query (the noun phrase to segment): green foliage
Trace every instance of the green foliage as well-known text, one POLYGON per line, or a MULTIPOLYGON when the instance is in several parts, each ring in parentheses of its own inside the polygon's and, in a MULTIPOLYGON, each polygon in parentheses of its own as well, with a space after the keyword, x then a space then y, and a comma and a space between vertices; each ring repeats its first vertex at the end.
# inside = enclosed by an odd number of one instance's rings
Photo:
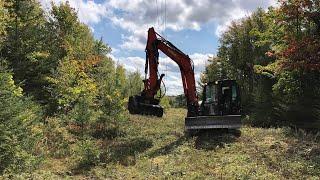
POLYGON ((57 102, 55 103, 59 106, 55 109, 61 109, 65 112, 67 112, 74 107, 75 104, 79 101, 84 101, 85 98, 92 103, 97 93, 97 88, 94 80, 89 77, 83 70, 80 65, 78 61, 74 60, 65 59, 60 62, 59 65, 54 73, 52 78, 48 78, 49 82, 51 82, 52 86, 52 91, 53 97, 57 102))
POLYGON ((174 106, 172 107, 179 108, 186 108, 187 102, 186 103, 186 98, 184 94, 180 94, 182 95, 177 95, 174 99, 174 106))
POLYGON ((52 157, 58 158, 65 157, 69 155, 70 155, 70 145, 75 140, 72 136, 68 131, 68 130, 63 124, 60 119, 56 118, 47 118, 45 122, 46 122, 45 126, 43 130, 44 136, 43 146, 45 147, 46 153, 47 154, 52 157))
POLYGON ((269 22, 273 20, 271 14, 275 13, 271 8, 267 13, 260 9, 259 9, 250 16, 232 24, 227 32, 225 32, 220 40, 221 46, 218 51, 217 57, 212 59, 212 61, 206 69, 206 76, 209 81, 214 80, 228 78, 237 80, 241 88, 242 92, 243 112, 248 113, 254 111, 253 106, 253 96, 255 85, 260 83, 258 78, 254 77, 256 76, 254 66, 256 65, 260 65, 264 66, 274 61, 274 58, 268 56, 267 52, 271 51, 272 45, 278 41, 273 36, 275 32, 281 32, 280 27, 275 27, 269 22))
POLYGON ((210 82, 214 82, 218 80, 226 79, 227 77, 227 75, 225 71, 226 68, 224 68, 224 61, 220 61, 222 60, 218 57, 210 57, 208 61, 209 61, 209 63, 206 67, 204 74, 205 75, 200 78, 202 84, 210 82))
POLYGON ((38 87, 39 83, 39 78, 38 74, 42 69, 42 61, 35 58, 30 58, 36 53, 44 53, 45 51, 46 43, 42 40, 46 37, 45 29, 45 25, 46 21, 44 16, 43 11, 38 1, 34 0, 27 1, 21 0, 5 0, 5 10, 10 18, 5 29, 7 33, 1 53, 6 59, 12 69, 17 83, 23 82, 22 87, 28 95, 30 93, 34 95, 40 94, 33 88, 38 87))
POLYGON ((126 90, 127 88, 127 94, 128 98, 130 96, 136 95, 141 92, 143 88, 142 77, 142 76, 139 71, 134 71, 136 72, 129 72, 129 73, 127 77, 126 90))
POLYGON ((39 123, 41 117, 40 108, 28 98, 23 97, 22 93, 22 89, 14 84, 12 73, 8 72, 1 64, 0 69, 0 139, 1 142, 0 147, 0 162, 1 160, 0 169, 0 174, 4 171, 9 172, 20 172, 32 170, 39 160, 36 154, 32 154, 40 134, 34 131, 37 123, 39 123))
POLYGON ((102 38, 99 40, 95 40, 94 45, 94 52, 96 55, 100 55, 102 56, 107 54, 111 52, 111 48, 103 42, 102 38))
POLYGON ((161 98, 160 105, 165 109, 167 109, 171 107, 170 102, 170 98, 167 96, 163 96, 165 97, 161 98))
POLYGON ((126 85, 126 80, 127 82, 125 68, 121 65, 117 65, 116 67, 115 80, 115 86, 121 91, 121 95, 122 97, 126 97, 127 95, 126 90, 127 92, 126 85))
POLYGON ((319 84, 319 77, 317 72, 302 75, 298 71, 288 72, 282 72, 278 82, 273 86, 274 93, 279 97, 279 107, 280 105, 279 113, 287 120, 290 125, 310 129, 319 127, 319 97, 320 93, 319 84))
POLYGON ((79 168, 84 168, 89 167, 93 165, 95 165, 99 163, 100 155, 101 152, 100 151, 97 147, 97 145, 95 141, 89 139, 85 139, 85 140, 78 141, 75 145, 74 149, 73 150, 73 156, 72 158, 75 165, 79 168))
POLYGON ((275 110, 276 112, 275 102, 272 91, 272 85, 274 84, 274 80, 267 76, 261 75, 260 74, 259 79, 259 80, 254 88, 253 97, 253 104, 254 110, 251 114, 250 119, 250 124, 255 126, 262 127, 269 127, 282 125, 285 123, 278 122, 279 120, 277 116, 275 110))
POLYGON ((250 16, 232 24, 220 39, 221 45, 216 56, 206 68, 205 75, 202 79, 203 82, 224 78, 236 79, 241 88, 241 96, 243 111, 249 117, 251 124, 265 126, 292 125, 300 127, 306 127, 306 122, 310 128, 320 127, 315 122, 319 121, 319 106, 317 101, 319 96, 319 64, 319 33, 318 28, 320 24, 316 12, 319 8, 315 1, 303 0, 295 1, 281 1, 279 9, 270 8, 265 13, 261 8, 250 16))
POLYGON ((124 106, 125 101, 123 92, 124 84, 122 84, 124 81, 124 76, 122 67, 118 66, 117 70, 112 59, 106 57, 99 63, 92 73, 94 79, 97 84, 98 91, 98 95, 97 99, 98 101, 97 106, 99 110, 103 112, 98 121, 103 123, 114 122, 115 120, 119 120, 123 118, 124 106))
POLYGON ((319 65, 320 60, 318 55, 320 48, 320 30, 319 9, 319 4, 317 1, 301 0, 295 1, 286 1, 282 2, 279 11, 281 15, 279 19, 283 21, 284 29, 288 31, 287 37, 283 37, 284 41, 287 45, 279 55, 279 60, 281 63, 281 67, 279 70, 279 80, 274 87, 274 92, 282 98, 280 102, 281 107, 283 108, 284 116, 290 123, 296 126, 306 128, 319 128, 320 121, 319 120, 319 90, 320 92, 319 65))
POLYGON ((299 96, 302 95, 301 84, 298 78, 298 76, 297 72, 283 72, 285 73, 281 73, 277 83, 273 86, 273 90, 278 97, 282 97, 287 100, 288 103, 293 103, 294 99, 295 99, 299 96))
MULTIPOLYGON (((78 100, 75 105, 72 109, 68 114, 67 119, 67 121, 71 122, 73 121, 80 125, 81 125, 82 128, 84 128, 85 125, 88 125, 94 122, 96 122, 99 117, 101 113, 94 108, 89 98, 83 97, 78 100)), ((83 134, 85 131, 85 129, 81 129, 83 134)))
MULTIPOLYGON (((52 3, 52 9, 45 14, 37 0, 0 0, 0 51, 1 56, 0 79, 0 133, 0 172, 13 173, 20 173, 33 170, 41 154, 48 158, 65 158, 71 155, 71 149, 80 153, 72 157, 83 163, 98 162, 89 158, 97 152, 96 142, 88 139, 98 131, 108 134, 108 130, 115 129, 114 132, 118 131, 120 121, 126 118, 124 103, 128 93, 126 70, 120 65, 115 65, 112 59, 105 56, 111 52, 111 48, 101 40, 95 40, 89 27, 79 21, 76 10, 71 7, 68 2, 56 4, 52 3), (3 59, 7 61, 12 73, 2 67, 3 59), (40 112, 41 108, 45 109, 45 118, 40 112), (37 139, 44 135, 42 140, 37 139), (37 105, 34 101, 42 106, 37 105)), ((117 132, 114 138, 121 134, 117 132)), ((103 135, 95 138, 105 138, 103 135)))
POLYGON ((10 19, 6 11, 7 11, 5 7, 5 2, 4 0, 0 0, 0 49, 2 48, 2 44, 4 40, 4 39, 6 36, 6 27, 9 20, 10 19))
POLYGON ((54 42, 56 49, 52 49, 55 56, 59 54, 58 58, 62 58, 66 56, 72 57, 72 58, 81 60, 86 59, 86 57, 94 53, 95 41, 88 26, 81 23, 78 18, 76 10, 71 7, 68 2, 64 3, 61 3, 58 5, 53 4, 51 13, 52 17, 50 20, 49 28, 53 33, 53 39, 57 42, 54 42))
POLYGON ((189 178, 212 179, 218 178, 227 179, 231 179, 235 178, 244 179, 297 179, 302 178, 309 179, 316 178, 320 175, 319 168, 319 135, 313 135, 302 131, 297 133, 286 128, 259 128, 245 127, 241 128, 242 134, 240 138, 236 138, 232 135, 219 132, 205 131, 193 138, 187 138, 183 135, 186 110, 180 109, 169 109, 166 115, 162 121, 155 121, 153 117, 130 115, 130 126, 126 126, 128 139, 119 138, 107 147, 113 147, 110 155, 115 159, 103 166, 96 166, 84 175, 102 179, 117 179, 122 178, 126 179, 134 177, 138 179, 154 178, 173 179, 191 179, 189 178))

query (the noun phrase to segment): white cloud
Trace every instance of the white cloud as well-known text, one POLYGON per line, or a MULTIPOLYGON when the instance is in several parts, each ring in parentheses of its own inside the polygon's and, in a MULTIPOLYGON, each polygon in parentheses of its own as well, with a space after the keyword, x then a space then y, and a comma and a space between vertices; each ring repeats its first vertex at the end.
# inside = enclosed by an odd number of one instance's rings
POLYGON ((137 56, 131 57, 118 57, 112 54, 108 56, 110 57, 115 61, 120 64, 124 66, 126 70, 131 72, 138 71, 144 74, 145 59, 142 58, 137 56))
POLYGON ((81 22, 88 24, 93 24, 98 23, 103 19, 101 18, 107 17, 109 12, 106 10, 108 10, 107 5, 106 3, 102 4, 96 3, 94 1, 76 0, 39 0, 41 4, 46 10, 50 9, 51 3, 52 1, 57 4, 68 1, 71 7, 76 8, 74 9, 78 12, 78 16, 81 22))
POLYGON ((141 50, 145 49, 145 45, 144 41, 146 42, 147 41, 145 37, 147 36, 145 34, 141 35, 137 33, 132 34, 134 35, 126 36, 122 36, 123 43, 120 46, 121 49, 132 50, 141 50), (142 39, 144 40, 140 40, 141 39, 142 39))
MULTIPOLYGON (((163 73, 165 74, 164 81, 166 85, 167 91, 167 95, 173 95, 182 94, 183 92, 183 86, 182 84, 180 71, 178 66, 174 61, 167 57, 160 57, 159 60, 159 73, 163 73)), ((114 59, 117 62, 121 64, 129 71, 133 72, 134 71, 138 71, 142 73, 140 74, 144 74, 145 60, 144 58, 133 56, 135 57, 115 57, 114 55, 110 55, 110 57, 114 59)), ((190 58, 193 60, 195 69, 195 75, 196 81, 199 81, 200 75, 200 74, 204 69, 209 57, 213 56, 213 54, 207 54, 195 53, 190 55, 190 58)))
POLYGON ((258 7, 266 8, 271 5, 275 5, 276 0, 227 0, 229 1, 221 0, 179 0, 171 1, 159 0, 155 1, 133 0, 111 0, 107 3, 113 10, 113 14, 110 20, 117 26, 128 31, 129 34, 123 38, 123 43, 120 47, 124 49, 143 50, 146 39, 146 35, 148 27, 155 26, 158 32, 161 32, 166 29, 171 29, 175 31, 179 31, 185 29, 189 29, 199 31, 203 25, 210 22, 214 22, 218 25, 216 31, 216 35, 219 35, 226 30, 231 21, 241 18, 248 15, 258 7), (166 2, 166 6, 164 6, 164 2, 166 2), (166 13, 166 19, 164 16, 166 13))
POLYGON ((90 26, 91 27, 89 27, 91 32, 94 33, 95 29, 94 28, 90 26))
MULTIPOLYGON (((152 26, 156 27, 157 31, 161 33, 164 29, 170 29, 175 31, 179 31, 185 29, 189 29, 199 31, 205 23, 213 22, 218 25, 215 31, 218 36, 227 29, 232 20, 239 19, 249 14, 258 7, 266 8, 271 5, 276 5, 276 0, 192 0, 177 0, 173 1, 161 0, 154 1, 138 0, 107 0, 102 3, 96 3, 91 0, 68 0, 70 4, 73 7, 78 11, 79 19, 83 22, 89 24, 99 23, 103 18, 107 18, 115 25, 126 31, 127 33, 122 39, 122 44, 118 46, 122 49, 131 50, 143 50, 145 47, 147 33, 147 29, 152 26)), ((41 4, 46 8, 49 8, 51 0, 40 0, 41 4)), ((66 2, 67 0, 54 0, 55 3, 66 2)))
POLYGON ((225 21, 220 21, 215 32, 215 33, 219 38, 222 34, 222 33, 226 31, 233 21, 238 20, 247 16, 250 16, 254 10, 255 11, 258 7, 265 9, 266 9, 270 6, 277 6, 277 0, 233 0, 235 7, 229 11, 228 16, 225 21))
MULTIPOLYGON (((111 21, 113 25, 127 32, 121 37, 122 43, 117 46, 120 50, 115 48, 110 56, 116 61, 124 65, 127 70, 132 71, 137 70, 143 74, 144 70, 145 59, 137 56, 129 57, 123 57, 131 54, 127 50, 144 50, 146 42, 148 28, 152 26, 160 33, 166 29, 170 29, 174 31, 180 31, 186 29, 200 31, 203 26, 210 23, 217 25, 217 29, 211 28, 218 36, 226 30, 233 20, 239 19, 251 14, 257 7, 261 7, 265 9, 271 5, 276 5, 276 0, 184 0, 159 0, 155 1, 139 0, 107 0, 102 3, 97 3, 91 0, 69 0, 69 4, 77 10, 80 21, 90 25, 101 22, 105 18, 111 21), (166 1, 166 9, 163 3, 166 1), (163 17, 166 12, 166 18, 163 17)), ((183 93, 179 67, 173 61, 165 57, 160 57, 159 71, 166 74, 165 79, 169 95, 183 93)), ((194 60, 196 81, 198 81, 201 73, 204 69, 208 56, 214 56, 211 54, 194 53, 189 57, 194 60)), ((39 0, 45 9, 49 9, 51 0, 39 0)), ((54 0, 55 3, 65 2, 68 0, 54 0)))
POLYGON ((129 35, 123 38, 123 43, 120 47, 124 49, 143 50, 145 46, 148 28, 152 26, 156 27, 157 31, 161 33, 164 29, 171 29, 175 31, 179 31, 184 29, 201 30, 201 24, 211 20, 210 15, 217 17, 220 14, 226 14, 220 7, 227 3, 223 0, 220 0, 213 3, 207 0, 202 1, 192 0, 185 0, 167 1, 166 9, 164 6, 164 1, 158 0, 158 5, 153 1, 131 0, 125 0, 121 1, 115 0, 110 0, 108 4, 114 11, 111 20, 115 25, 129 32, 129 35), (164 15, 166 11, 166 26, 164 26, 164 15), (202 12, 208 12, 207 16, 202 12))
MULTIPOLYGON (((167 95, 174 95, 183 94, 183 86, 182 84, 180 71, 178 65, 168 57, 164 57, 166 58, 160 58, 159 61, 160 62, 159 67, 159 72, 162 73, 166 74, 165 78, 164 79, 166 85, 167 91, 167 95)), ((200 80, 200 74, 204 71, 205 67, 205 66, 208 62, 208 58, 214 56, 213 54, 207 54, 195 53, 188 56, 193 60, 194 64, 194 70, 196 83, 200 80)))
POLYGON ((115 55, 120 53, 120 50, 116 48, 112 47, 112 54, 115 55))

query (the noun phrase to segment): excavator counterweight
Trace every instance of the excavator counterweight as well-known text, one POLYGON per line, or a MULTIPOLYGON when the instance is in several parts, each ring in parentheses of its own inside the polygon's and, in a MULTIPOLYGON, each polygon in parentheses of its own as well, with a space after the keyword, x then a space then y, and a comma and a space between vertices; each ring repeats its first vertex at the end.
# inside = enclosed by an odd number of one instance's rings
POLYGON ((210 129, 215 128, 223 128, 236 129, 241 126, 240 103, 240 92, 236 81, 232 80, 222 80, 208 83, 203 89, 202 102, 200 106, 199 105, 195 79, 193 61, 185 54, 170 42, 154 31, 154 27, 148 30, 148 38, 146 48, 146 57, 145 72, 144 89, 140 94, 129 97, 128 109, 131 114, 151 115, 161 117, 163 116, 163 109, 159 104, 161 99, 156 97, 161 85, 164 74, 159 75, 158 71, 159 59, 159 50, 160 50, 174 61, 179 66, 184 92, 187 102, 187 106, 188 112, 185 121, 185 126, 186 130, 210 129))

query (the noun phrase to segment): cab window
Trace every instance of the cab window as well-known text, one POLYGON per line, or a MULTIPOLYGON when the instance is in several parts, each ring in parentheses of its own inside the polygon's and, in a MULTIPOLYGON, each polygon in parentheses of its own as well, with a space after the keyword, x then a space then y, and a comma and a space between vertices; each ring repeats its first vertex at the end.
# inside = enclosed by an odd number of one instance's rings
POLYGON ((216 92, 217 94, 216 86, 214 85, 209 85, 207 86, 206 87, 206 101, 207 103, 211 103, 215 101, 216 101, 216 92))
POLYGON ((234 84, 232 87, 232 101, 236 101, 238 95, 237 92, 237 88, 234 84))

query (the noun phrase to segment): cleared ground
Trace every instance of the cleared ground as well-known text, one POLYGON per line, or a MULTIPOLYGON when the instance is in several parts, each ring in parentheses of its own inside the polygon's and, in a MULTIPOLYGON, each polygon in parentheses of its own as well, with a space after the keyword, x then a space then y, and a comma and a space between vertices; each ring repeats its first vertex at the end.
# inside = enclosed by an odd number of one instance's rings
POLYGON ((293 131, 286 128, 270 129, 266 129, 247 127, 241 129, 242 133, 241 137, 237 138, 229 134, 221 134, 217 132, 208 131, 202 132, 197 136, 189 138, 184 136, 184 119, 186 111, 182 109, 169 109, 163 118, 147 117, 135 115, 130 115, 129 120, 123 123, 116 138, 103 141, 99 140, 104 150, 104 163, 76 171, 68 165, 68 159, 50 159, 31 177, 64 178, 73 178, 130 179, 134 178, 139 179, 176 179, 197 178, 204 179, 208 178, 231 179, 319 179, 320 175, 320 151, 319 136, 315 135, 309 135, 301 131, 293 131))

